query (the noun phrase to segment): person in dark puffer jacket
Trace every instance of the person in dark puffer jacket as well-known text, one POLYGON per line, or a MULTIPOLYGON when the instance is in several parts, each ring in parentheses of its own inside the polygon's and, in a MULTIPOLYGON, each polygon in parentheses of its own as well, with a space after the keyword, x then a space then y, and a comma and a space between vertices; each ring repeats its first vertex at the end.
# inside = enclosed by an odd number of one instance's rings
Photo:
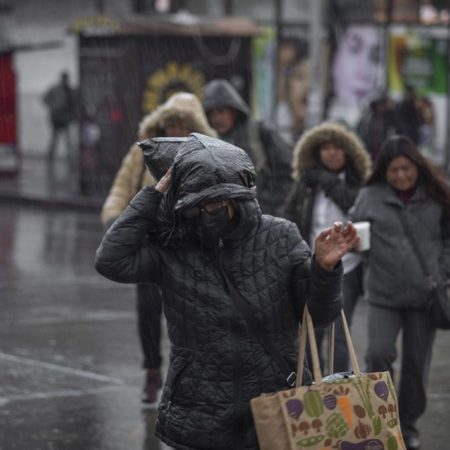
POLYGON ((185 139, 151 139, 157 149, 164 153, 166 146, 178 148, 172 167, 155 187, 145 186, 107 232, 97 252, 95 264, 98 272, 112 280, 125 283, 154 282, 162 286, 165 312, 171 344, 169 367, 158 412, 156 435, 171 447, 181 450, 219 449, 258 449, 258 444, 248 401, 262 393, 288 388, 287 376, 261 345, 234 304, 226 285, 224 276, 231 279, 235 290, 242 295, 270 341, 277 349, 289 368, 296 368, 299 320, 306 304, 316 324, 326 324, 337 318, 342 306, 342 270, 341 257, 359 241, 354 226, 343 227, 336 224, 319 235, 316 240, 315 254, 312 258, 308 246, 302 239, 295 224, 284 219, 261 214, 255 191, 255 172, 252 162, 243 150, 219 140, 195 133, 185 139))

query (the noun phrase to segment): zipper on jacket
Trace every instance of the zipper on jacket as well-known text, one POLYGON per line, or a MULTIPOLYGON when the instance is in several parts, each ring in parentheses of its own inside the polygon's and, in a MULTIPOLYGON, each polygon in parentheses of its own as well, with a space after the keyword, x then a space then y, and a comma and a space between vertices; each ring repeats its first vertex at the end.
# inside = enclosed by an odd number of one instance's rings
MULTIPOLYGON (((235 324, 238 324, 239 320, 239 316, 224 279, 224 286, 226 291, 230 296, 230 303, 232 310, 231 322, 229 328, 232 338, 232 347, 233 393, 233 401, 235 417, 235 426, 233 432, 233 438, 234 448, 238 449, 241 447, 242 439, 242 425, 239 421, 241 420, 242 412, 241 402, 242 398, 242 388, 240 350, 240 344, 235 324)), ((218 265, 223 274, 226 274, 222 261, 224 244, 222 239, 219 239, 218 244, 218 265)))

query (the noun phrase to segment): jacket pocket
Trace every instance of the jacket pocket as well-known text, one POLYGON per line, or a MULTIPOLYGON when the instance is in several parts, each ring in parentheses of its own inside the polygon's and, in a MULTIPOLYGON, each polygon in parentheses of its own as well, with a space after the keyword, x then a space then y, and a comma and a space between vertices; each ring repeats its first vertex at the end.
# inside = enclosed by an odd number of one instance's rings
POLYGON ((193 356, 191 355, 184 358, 179 357, 183 361, 177 361, 176 366, 174 369, 174 373, 170 387, 170 396, 169 401, 173 402, 179 395, 181 391, 180 387, 181 387, 183 380, 193 360, 193 356))

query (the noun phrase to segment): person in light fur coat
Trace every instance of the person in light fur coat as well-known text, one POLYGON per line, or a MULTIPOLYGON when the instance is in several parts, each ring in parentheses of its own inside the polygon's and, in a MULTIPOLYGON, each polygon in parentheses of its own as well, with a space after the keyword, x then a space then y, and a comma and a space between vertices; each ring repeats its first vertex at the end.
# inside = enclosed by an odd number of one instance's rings
MULTIPOLYGON (((142 398, 143 404, 150 404, 156 402, 158 391, 162 385, 162 380, 160 368, 162 360, 160 350, 162 300, 159 288, 154 284, 137 284, 137 325, 140 342, 143 354, 143 367, 146 372, 142 398)), ((139 125, 138 134, 138 140, 143 140, 155 137, 185 137, 194 131, 214 137, 216 133, 209 125, 199 99, 193 94, 185 92, 179 92, 171 96, 166 102, 144 117, 139 125)), ((120 215, 135 195, 144 185, 155 185, 157 180, 144 164, 143 151, 137 144, 133 144, 123 159, 101 211, 101 222, 107 230, 120 215)))
MULTIPOLYGON (((370 156, 357 136, 343 126, 336 123, 325 122, 304 133, 295 145, 292 162, 294 183, 284 205, 283 216, 296 223, 304 239, 312 246, 316 235, 329 224, 337 221, 345 223, 348 219, 348 211, 354 203, 359 190, 370 174, 371 165, 370 156)), ((343 257, 344 273, 343 296, 344 310, 350 324, 358 298, 362 293, 362 256, 356 252, 350 252, 343 257)), ((335 357, 334 372, 344 372, 349 370, 349 358, 344 333, 339 320, 336 324, 335 357)), ((316 327, 316 332, 319 348, 321 346, 324 330, 316 327)))

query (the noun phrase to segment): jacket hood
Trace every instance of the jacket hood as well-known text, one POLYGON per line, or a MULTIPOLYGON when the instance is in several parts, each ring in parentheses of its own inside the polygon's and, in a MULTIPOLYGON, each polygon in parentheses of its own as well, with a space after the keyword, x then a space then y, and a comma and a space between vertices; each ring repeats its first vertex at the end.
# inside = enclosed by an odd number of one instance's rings
POLYGON ((173 164, 180 147, 181 143, 185 142, 186 138, 151 138, 136 144, 143 150, 144 162, 151 174, 159 181, 173 164))
POLYGON ((203 107, 206 113, 213 108, 219 108, 228 107, 233 108, 247 118, 250 114, 249 107, 237 91, 227 79, 215 79, 206 84, 204 88, 203 101, 203 107))
POLYGON ((173 95, 164 103, 158 107, 151 113, 145 116, 142 120, 139 126, 138 135, 140 140, 156 137, 161 135, 161 129, 170 121, 177 121, 184 125, 191 132, 197 132, 214 137, 218 135, 209 125, 200 101, 196 95, 186 92, 180 92, 173 95))
POLYGON ((243 236, 259 219, 261 214, 256 197, 256 178, 254 166, 245 151, 224 141, 197 133, 193 133, 190 137, 186 138, 165 139, 157 138, 149 140, 155 142, 161 152, 168 154, 168 150, 175 154, 172 166, 173 168, 171 183, 161 202, 159 217, 162 231, 166 241, 175 237, 182 238, 186 233, 188 226, 181 213, 187 209, 192 208, 209 201, 215 201, 225 199, 232 199, 237 211, 238 223, 233 237, 243 236))
POLYGON ((293 156, 293 177, 298 180, 303 172, 317 165, 317 153, 321 145, 329 142, 333 142, 340 146, 344 151, 347 157, 352 163, 358 177, 364 182, 370 174, 371 166, 371 162, 369 154, 355 134, 348 130, 344 126, 334 123, 324 123, 315 127, 304 133, 295 146, 293 156))

